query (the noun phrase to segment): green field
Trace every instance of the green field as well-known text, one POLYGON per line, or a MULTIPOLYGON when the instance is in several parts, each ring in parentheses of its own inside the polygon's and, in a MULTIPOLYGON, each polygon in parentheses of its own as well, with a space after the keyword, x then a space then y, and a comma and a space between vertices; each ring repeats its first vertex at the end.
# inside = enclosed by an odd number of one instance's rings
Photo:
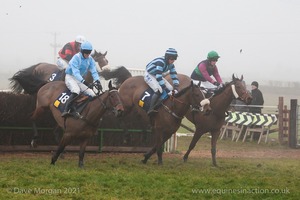
POLYGON ((300 178, 299 157, 290 157, 290 155, 300 154, 299 150, 292 150, 287 147, 272 143, 264 144, 233 142, 229 140, 218 141, 217 161, 220 167, 212 167, 210 153, 210 140, 205 134, 186 163, 182 161, 183 154, 192 137, 179 137, 178 142, 178 151, 174 153, 164 153, 164 163, 161 167, 156 164, 156 154, 152 157, 146 165, 139 163, 144 154, 105 153, 99 154, 88 153, 85 158, 85 169, 77 168, 78 158, 76 153, 67 153, 64 159, 59 159, 55 166, 50 166, 51 153, 34 153, 0 154, 1 159, 0 168, 0 199, 284 199, 299 199, 300 178), (274 152, 268 155, 267 152, 274 152))

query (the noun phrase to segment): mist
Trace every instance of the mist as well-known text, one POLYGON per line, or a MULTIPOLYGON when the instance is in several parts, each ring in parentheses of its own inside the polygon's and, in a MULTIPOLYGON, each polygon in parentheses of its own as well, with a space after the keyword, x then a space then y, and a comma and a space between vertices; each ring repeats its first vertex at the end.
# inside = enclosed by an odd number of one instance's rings
POLYGON ((1 77, 10 76, 19 70, 41 62, 55 63, 57 53, 64 44, 75 39, 76 35, 84 35, 93 45, 96 50, 103 52, 108 51, 107 58, 111 66, 124 66, 130 68, 144 69, 147 63, 155 57, 162 56, 167 48, 172 47, 178 51, 179 56, 175 64, 178 72, 190 75, 198 63, 206 58, 208 52, 215 49, 221 56, 217 64, 220 74, 223 79, 231 78, 232 74, 243 75, 247 84, 253 81, 266 82, 270 80, 299 82, 299 70, 296 58, 300 52, 300 41, 298 37, 300 33, 300 1, 292 0, 230 0, 226 1, 218 0, 207 1, 199 0, 184 1, 180 0, 129 0, 125 1, 119 0, 80 1, 76 0, 53 1, 23 0, 12 0, 2 2, 0 10, 1 39, 2 47, 0 51, 1 77))

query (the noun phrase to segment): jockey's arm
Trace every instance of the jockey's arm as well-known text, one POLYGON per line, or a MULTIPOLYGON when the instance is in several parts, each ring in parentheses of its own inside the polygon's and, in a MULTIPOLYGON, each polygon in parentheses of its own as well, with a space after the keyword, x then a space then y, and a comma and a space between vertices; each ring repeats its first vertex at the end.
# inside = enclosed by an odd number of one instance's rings
POLYGON ((215 81, 216 80, 212 79, 207 71, 206 66, 204 63, 202 63, 199 65, 199 69, 206 81, 208 81, 213 84, 215 81))
POLYGON ((215 77, 216 81, 220 83, 220 84, 223 83, 223 82, 219 74, 218 69, 217 67, 214 68, 214 72, 213 76, 215 77))

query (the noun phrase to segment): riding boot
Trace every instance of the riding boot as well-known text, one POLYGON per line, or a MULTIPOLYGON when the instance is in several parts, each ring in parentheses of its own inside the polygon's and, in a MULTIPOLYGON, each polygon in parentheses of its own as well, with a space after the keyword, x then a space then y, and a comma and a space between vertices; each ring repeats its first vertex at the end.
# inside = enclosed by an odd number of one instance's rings
POLYGON ((150 107, 147 113, 149 115, 153 113, 155 113, 159 111, 155 110, 155 108, 158 98, 159 100, 160 94, 159 92, 155 92, 152 97, 151 99, 150 106, 150 107))
POLYGON ((75 93, 72 93, 67 101, 63 112, 61 116, 64 117, 68 116, 69 115, 70 115, 69 111, 74 99, 79 95, 75 93))

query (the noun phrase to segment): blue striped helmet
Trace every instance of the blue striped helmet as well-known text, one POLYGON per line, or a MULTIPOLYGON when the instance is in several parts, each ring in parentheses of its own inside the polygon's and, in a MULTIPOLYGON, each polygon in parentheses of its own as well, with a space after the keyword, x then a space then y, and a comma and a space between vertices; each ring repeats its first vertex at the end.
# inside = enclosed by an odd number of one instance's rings
POLYGON ((173 48, 168 48, 165 53, 165 59, 168 60, 171 58, 172 59, 176 60, 178 56, 177 51, 173 48))

